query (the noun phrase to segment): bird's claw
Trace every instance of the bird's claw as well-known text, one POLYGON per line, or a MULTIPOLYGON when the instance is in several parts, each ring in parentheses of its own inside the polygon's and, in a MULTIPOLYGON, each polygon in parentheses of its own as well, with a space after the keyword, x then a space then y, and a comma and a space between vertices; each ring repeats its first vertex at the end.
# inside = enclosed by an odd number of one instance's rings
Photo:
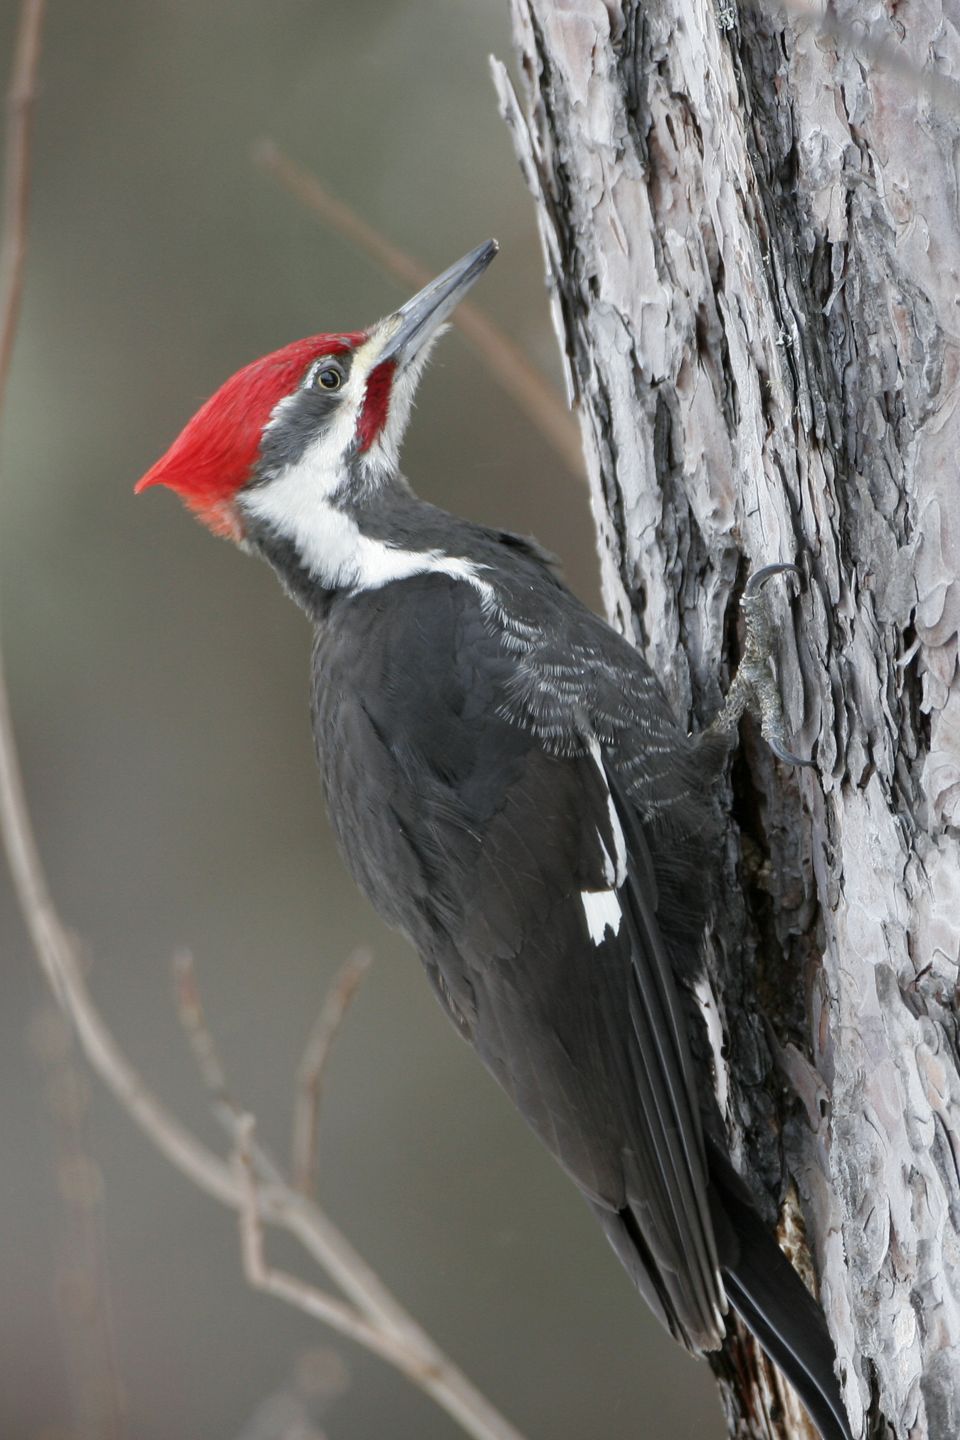
POLYGON ((802 580, 802 573, 797 565, 791 562, 775 562, 767 565, 750 575, 745 585, 741 604, 755 597, 772 577, 778 574, 790 573, 802 580))
POLYGON ((816 768, 813 760, 800 757, 787 750, 778 740, 768 735, 765 737, 770 748, 774 755, 785 764, 807 768, 816 768))
POLYGON ((734 731, 744 711, 749 710, 760 723, 761 732, 775 756, 785 764, 813 768, 815 762, 795 755, 787 747, 784 737, 784 721, 781 696, 771 665, 776 647, 777 631, 763 588, 774 575, 791 574, 801 578, 800 568, 790 562, 779 562, 764 566, 749 577, 740 602, 745 618, 746 635, 743 654, 722 711, 709 729, 729 733, 734 731))

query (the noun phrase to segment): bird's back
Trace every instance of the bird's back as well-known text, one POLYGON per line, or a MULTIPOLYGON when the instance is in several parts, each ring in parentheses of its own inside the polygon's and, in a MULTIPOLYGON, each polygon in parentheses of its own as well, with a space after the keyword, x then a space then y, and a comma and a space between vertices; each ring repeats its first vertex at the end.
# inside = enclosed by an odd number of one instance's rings
MULTIPOLYGON (((722 1301, 709 1212, 699 1115, 682 1014, 666 949, 656 925, 656 880, 639 813, 608 782, 608 763, 589 713, 599 695, 608 719, 624 729, 624 687, 612 698, 611 665, 635 667, 637 690, 650 690, 641 662, 599 633, 595 642, 570 596, 571 634, 556 633, 566 594, 550 578, 551 646, 600 645, 592 689, 580 658, 582 694, 565 693, 565 678, 543 654, 533 657, 514 624, 475 586, 440 575, 422 575, 336 601, 316 637, 313 692, 315 734, 331 819, 347 864, 385 919, 405 931, 419 951, 442 1003, 528 1120, 598 1210, 636 1281, 665 1324, 693 1349, 719 1343, 722 1301), (550 681, 541 700, 534 693, 538 669, 550 681)), ((662 722, 656 713, 632 744, 648 739, 658 766, 669 734, 684 742, 667 712, 662 722)), ((534 584, 524 561, 515 584, 534 584)))

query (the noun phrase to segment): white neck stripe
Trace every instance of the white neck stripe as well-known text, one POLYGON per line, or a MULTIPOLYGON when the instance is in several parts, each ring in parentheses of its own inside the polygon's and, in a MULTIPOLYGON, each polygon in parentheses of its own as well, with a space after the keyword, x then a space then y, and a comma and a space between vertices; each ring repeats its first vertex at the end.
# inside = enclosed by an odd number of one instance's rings
POLYGON ((323 497, 313 468, 305 459, 243 497, 244 510, 292 544, 308 572, 325 589, 354 591, 379 588, 390 582, 421 573, 441 573, 473 585, 486 600, 492 598, 492 586, 479 575, 484 566, 434 550, 423 552, 400 548, 362 534, 355 520, 323 497))

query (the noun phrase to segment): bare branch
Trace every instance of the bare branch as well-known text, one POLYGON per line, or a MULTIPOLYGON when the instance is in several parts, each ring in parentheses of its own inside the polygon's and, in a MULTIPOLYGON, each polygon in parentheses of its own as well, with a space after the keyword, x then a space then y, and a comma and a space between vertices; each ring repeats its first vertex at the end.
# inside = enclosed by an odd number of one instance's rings
POLYGON ((178 1017, 191 1046, 202 1080, 214 1099, 232 1108, 234 1104, 227 1090, 225 1075, 212 1035, 207 1026, 200 996, 192 954, 186 950, 174 955, 173 966, 178 1017))
POLYGON ((251 1286, 281 1299, 326 1324, 336 1331, 378 1353, 422 1383, 424 1377, 432 1373, 430 1365, 416 1364, 402 1342, 367 1322, 358 1311, 338 1298, 289 1273, 268 1267, 265 1259, 263 1225, 259 1205, 259 1186, 255 1156, 255 1119, 251 1114, 239 1116, 237 1123, 234 1165, 241 1197, 239 1228, 244 1273, 251 1286))
MULTIPOLYGON (((258 1191, 258 1213, 269 1223, 289 1231, 353 1302, 359 1320, 350 1333, 365 1345, 368 1333, 377 1335, 374 1351, 394 1364, 423 1388, 476 1440, 524 1440, 521 1436, 424 1333, 320 1208, 284 1184, 272 1181, 258 1191)), ((65 948, 44 960, 45 972, 50 961, 57 967, 56 992, 74 1023, 88 1060, 152 1143, 198 1187, 239 1212, 246 1202, 233 1169, 186 1130, 150 1091, 120 1051, 96 1009, 63 930, 57 932, 65 948)), ((235 1136, 240 1114, 233 1101, 222 1109, 221 1118, 235 1136)), ((278 1167, 258 1145, 257 1164, 272 1177, 278 1175, 278 1167)))
MULTIPOLYGON (((4 226, 2 248, 2 295, 0 299, 0 412, 2 416, 20 310, 27 246, 30 191, 30 160, 33 111, 46 0, 23 0, 17 45, 8 97, 9 121, 6 160, 4 226)), ((0 822, 13 876, 35 947, 41 956, 56 945, 59 926, 52 907, 25 800, 14 743, 4 675, 0 663, 0 822)), ((44 962, 50 984, 57 988, 55 967, 44 962)))
MULTIPOLYGON (((522 1440, 521 1436, 483 1398, 388 1295, 391 1310, 370 1307, 370 1281, 385 1296, 379 1280, 367 1273, 365 1289, 357 1289, 357 1269, 367 1270, 357 1256, 351 1256, 351 1274, 345 1274, 331 1263, 330 1233, 325 1238, 325 1248, 313 1247, 293 1223, 285 1226, 302 1240, 329 1275, 354 1298, 354 1306, 290 1273, 269 1269, 263 1258, 263 1217, 279 1220, 270 1208, 300 1204, 314 1235, 318 1220, 336 1234, 318 1207, 289 1189, 273 1156, 255 1137, 255 1121, 232 1097, 212 1033, 207 1026, 192 961, 187 953, 176 958, 181 1014, 218 1118, 232 1139, 243 1265, 248 1282, 319 1320, 395 1365, 479 1440, 522 1440)), ((324 1031, 318 1043, 304 1051, 308 1066, 323 1065, 347 1005, 371 962, 367 952, 360 950, 346 962, 325 1004, 311 1040, 324 1031)), ((343 1237, 337 1236, 338 1247, 345 1248, 343 1237)))
POLYGON ((27 247, 30 189, 30 158, 32 129, 46 0, 23 0, 15 57, 8 97, 8 125, 4 205, 4 226, 2 272, 2 317, 0 324, 0 413, 3 408, 20 311, 27 247))
MULTIPOLYGON (((76 946, 54 906, 29 814, 12 725, 2 655, 0 649, 0 827, 18 902, 42 971, 64 1013, 70 1017, 89 1063, 154 1146, 199 1188, 238 1212, 250 1202, 231 1166, 202 1143, 154 1096, 118 1045, 91 998, 76 946)), ((343 1306, 350 1319, 337 1327, 394 1364, 435 1400, 475 1440, 522 1440, 521 1434, 500 1415, 411 1318, 321 1210, 283 1184, 271 1184, 257 1193, 256 1214, 294 1235, 357 1307, 343 1306)), ((39 59, 44 0, 23 0, 9 99, 10 121, 7 151, 6 204, 2 234, 3 282, 0 294, 0 419, 16 333, 26 254, 29 205, 31 121, 39 59)))
MULTIPOLYGON (((175 955, 173 964, 178 1015, 194 1056, 202 1082, 209 1093, 214 1114, 234 1143, 244 1112, 229 1090, 223 1065, 212 1034, 206 1021, 192 956, 187 950, 175 955)), ((267 1183, 283 1188, 287 1182, 279 1166, 258 1146, 255 1157, 260 1177, 267 1183)))
POLYGON ((55 1139, 57 1185, 63 1214, 64 1233, 56 1263, 56 1289, 77 1440, 124 1440, 128 1436, 127 1407, 118 1359, 114 1316, 103 1232, 103 1176, 88 1144, 91 1085, 85 1065, 79 1060, 70 1021, 47 997, 28 1027, 29 1045, 43 1073, 45 1098, 55 1139))
POLYGON ((358 947, 343 965, 326 996, 306 1042, 298 1070, 293 1119, 291 1153, 291 1172, 295 1189, 307 1196, 315 1192, 318 1152, 319 1118, 323 1080, 333 1041, 354 998, 372 962, 372 956, 368 949, 358 947))
POLYGON ((432 1357, 417 1354, 394 1335, 370 1324, 354 1309, 337 1298, 303 1281, 300 1277, 269 1267, 266 1262, 253 1141, 255 1122, 251 1114, 240 1117, 234 1154, 235 1173, 243 1197, 239 1219, 240 1239, 245 1275, 251 1286, 274 1296, 318 1319, 343 1335, 360 1343, 392 1364, 448 1411, 470 1434, 488 1436, 493 1440, 523 1440, 516 1431, 492 1411, 486 1418, 487 1428, 477 1429, 477 1415, 458 1411, 452 1405, 443 1370, 432 1357))
MULTIPOLYGON (((472 302, 462 301, 451 319, 469 341, 493 379, 523 411, 574 475, 582 475, 584 467, 579 428, 559 393, 530 362, 519 347, 472 302)), ((425 267, 395 246, 340 199, 332 195, 313 174, 289 158, 274 142, 264 139, 254 149, 254 161, 331 228, 369 255, 380 267, 413 289, 423 287, 433 277, 425 267)))

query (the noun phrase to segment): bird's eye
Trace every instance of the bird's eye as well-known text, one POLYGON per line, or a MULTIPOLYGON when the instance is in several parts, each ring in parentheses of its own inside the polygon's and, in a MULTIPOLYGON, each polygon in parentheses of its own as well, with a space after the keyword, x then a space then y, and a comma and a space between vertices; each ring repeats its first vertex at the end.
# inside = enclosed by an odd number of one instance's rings
POLYGON ((325 365, 317 368, 313 376, 313 386, 329 391, 334 391, 341 387, 343 380, 342 372, 336 367, 329 365, 325 365))

